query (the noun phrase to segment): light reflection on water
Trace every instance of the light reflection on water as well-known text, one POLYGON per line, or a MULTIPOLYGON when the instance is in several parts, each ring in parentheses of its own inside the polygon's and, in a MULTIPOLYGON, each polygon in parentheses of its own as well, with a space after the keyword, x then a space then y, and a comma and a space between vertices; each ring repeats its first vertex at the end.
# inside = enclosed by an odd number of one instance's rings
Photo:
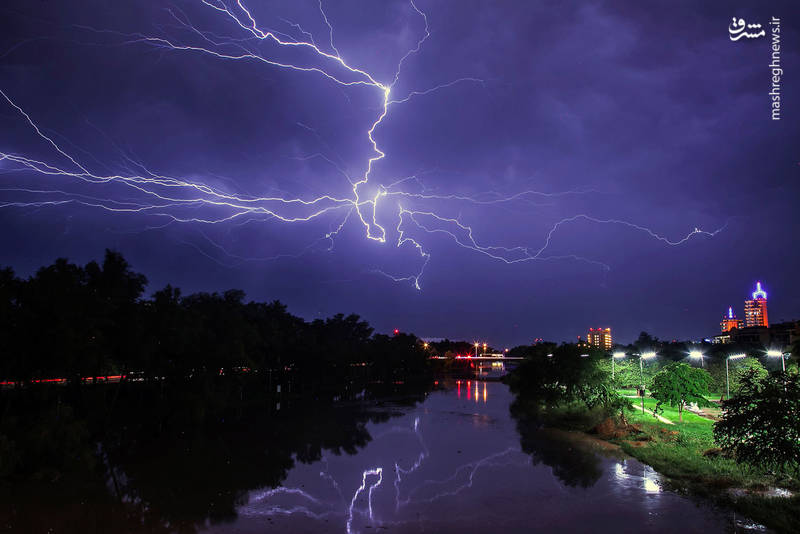
POLYGON ((281 487, 250 493, 249 500, 240 507, 234 524, 216 525, 209 530, 219 533, 281 532, 304 533, 333 532, 351 533, 382 532, 474 532, 484 534, 498 532, 725 532, 727 519, 719 512, 663 489, 657 473, 633 459, 582 458, 586 453, 568 443, 527 443, 526 451, 541 446, 541 455, 534 450, 534 457, 522 451, 515 421, 509 414, 510 394, 505 384, 461 380, 447 390, 433 392, 421 404, 384 423, 368 425, 373 440, 354 455, 323 454, 323 460, 310 464, 296 463, 281 487), (584 477, 586 464, 598 471, 584 477))
POLYGON ((614 474, 620 485, 638 485, 647 493, 662 493, 662 487, 660 477, 653 468, 635 461, 625 460, 619 460, 614 466, 614 474))
POLYGON ((462 384, 466 384, 466 398, 469 399, 474 397, 475 402, 478 402, 481 395, 481 387, 482 389, 482 397, 483 403, 486 403, 488 399, 488 383, 483 381, 469 380, 455 380, 456 388, 456 394, 459 400, 462 396, 461 390, 462 384))

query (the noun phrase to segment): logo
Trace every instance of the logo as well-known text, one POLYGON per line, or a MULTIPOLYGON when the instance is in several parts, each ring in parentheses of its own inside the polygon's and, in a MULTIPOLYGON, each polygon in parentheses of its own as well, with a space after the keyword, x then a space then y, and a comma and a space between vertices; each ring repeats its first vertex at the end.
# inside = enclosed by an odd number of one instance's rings
MULTIPOLYGON (((781 79, 784 73, 781 63, 781 21, 779 17, 772 16, 769 25, 771 39, 766 41, 769 47, 771 63, 768 64, 771 76, 771 86, 768 94, 770 98, 771 119, 778 122, 781 117, 781 79)), ((760 24, 746 24, 743 18, 738 18, 734 16, 728 28, 730 41, 737 41, 744 37, 754 39, 766 36, 766 32, 760 24)))
POLYGON ((743 37, 751 39, 762 37, 766 35, 765 31, 760 24, 745 24, 745 19, 733 17, 732 22, 728 27, 729 33, 729 37, 731 41, 737 41, 743 37), (744 30, 754 30, 752 33, 744 30))

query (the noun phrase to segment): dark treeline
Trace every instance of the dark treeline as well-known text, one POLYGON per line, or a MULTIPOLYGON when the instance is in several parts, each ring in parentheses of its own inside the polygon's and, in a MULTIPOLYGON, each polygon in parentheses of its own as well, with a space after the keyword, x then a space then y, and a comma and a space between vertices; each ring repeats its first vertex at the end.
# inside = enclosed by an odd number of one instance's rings
POLYGON ((371 440, 365 424, 388 419, 387 411, 364 412, 362 400, 392 399, 405 402, 421 401, 431 381, 425 349, 415 336, 402 333, 392 336, 375 334, 369 324, 355 315, 339 315, 309 322, 290 314, 281 302, 247 302, 241 290, 185 295, 170 285, 146 297, 147 278, 133 270, 121 255, 108 250, 103 261, 80 266, 61 259, 23 280, 10 269, 0 269, 0 380, 6 383, 0 390, 0 530, 41 531, 94 532, 192 532, 208 522, 231 520, 249 490, 279 485, 295 462, 319 461, 323 450, 352 454, 371 440), (107 383, 92 377, 120 376, 119 382, 107 383))
POLYGON ((367 364, 371 377, 385 380, 419 373, 425 369, 427 358, 416 337, 405 334, 390 336, 373 334, 373 329, 356 315, 336 315, 327 319, 308 322, 289 313, 281 302, 245 302, 245 294, 240 290, 182 295, 180 289, 170 286, 155 292, 151 298, 143 298, 147 282, 144 275, 134 272, 121 255, 108 250, 102 264, 93 261, 82 267, 60 259, 26 279, 16 278, 11 268, 0 271, 0 380, 11 381, 64 377, 77 384, 81 377, 135 373, 147 382, 157 378, 173 383, 206 378, 243 369, 256 373, 291 370, 304 387, 312 388, 325 383, 337 383, 351 375, 352 367, 367 364))

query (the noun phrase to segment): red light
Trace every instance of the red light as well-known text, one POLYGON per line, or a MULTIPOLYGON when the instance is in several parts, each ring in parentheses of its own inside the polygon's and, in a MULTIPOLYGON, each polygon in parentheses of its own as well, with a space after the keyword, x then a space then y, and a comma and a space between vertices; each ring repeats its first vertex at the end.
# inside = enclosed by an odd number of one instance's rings
POLYGON ((399 333, 399 329, 395 328, 393 332, 394 332, 394 335, 398 335, 399 333))

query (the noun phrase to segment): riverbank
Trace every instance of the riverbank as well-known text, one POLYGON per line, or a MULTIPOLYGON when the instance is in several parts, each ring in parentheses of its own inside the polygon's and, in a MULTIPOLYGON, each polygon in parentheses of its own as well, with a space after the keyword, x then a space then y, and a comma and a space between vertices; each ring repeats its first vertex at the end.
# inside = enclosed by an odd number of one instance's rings
POLYGON ((666 488, 675 492, 709 501, 718 506, 734 510, 739 514, 778 533, 800 533, 800 481, 779 477, 737 464, 733 459, 723 455, 713 440, 713 420, 685 411, 681 423, 676 409, 665 407, 661 416, 669 422, 658 421, 652 414, 656 401, 646 397, 645 406, 649 413, 642 413, 639 401, 625 412, 627 423, 623 425, 604 417, 600 409, 588 410, 580 402, 547 409, 538 405, 516 402, 511 409, 517 418, 535 421, 544 427, 543 431, 570 443, 571 447, 606 456, 627 455, 651 467, 661 475, 666 488))
MULTIPOLYGON (((624 452, 653 468, 665 477, 670 489, 707 498, 721 505, 730 507, 753 520, 779 532, 800 532, 800 481, 775 476, 739 465, 731 458, 725 457, 716 446, 713 439, 713 421, 689 412, 683 413, 683 423, 679 422, 677 410, 665 407, 662 415, 675 424, 668 424, 657 420, 651 415, 642 413, 641 408, 626 411, 626 419, 638 431, 624 437, 608 436, 606 440, 619 446, 624 452)), ((653 399, 645 399, 645 407, 656 404, 653 399)))

